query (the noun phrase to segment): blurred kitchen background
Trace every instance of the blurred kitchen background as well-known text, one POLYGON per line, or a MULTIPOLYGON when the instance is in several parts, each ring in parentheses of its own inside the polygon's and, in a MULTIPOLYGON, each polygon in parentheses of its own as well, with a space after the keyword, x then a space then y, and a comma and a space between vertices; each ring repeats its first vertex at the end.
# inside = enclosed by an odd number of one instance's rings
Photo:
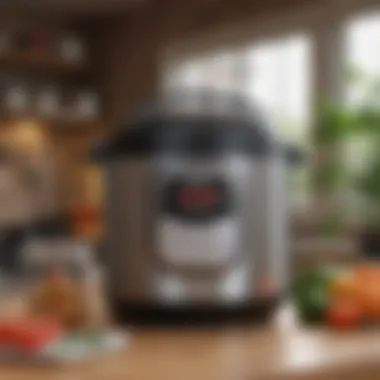
POLYGON ((327 260, 354 260, 370 243, 379 246, 380 194, 380 157, 375 148, 379 142, 380 114, 378 110, 380 98, 380 0, 268 0, 264 2, 245 0, 194 0, 185 2, 176 0, 12 0, 2 0, 0 8, 0 265, 7 269, 16 267, 18 246, 26 239, 36 236, 79 237, 90 241, 100 249, 102 240, 101 179, 99 168, 91 163, 88 152, 92 144, 128 118, 128 113, 135 104, 174 87, 203 86, 226 90, 241 91, 257 103, 272 120, 275 131, 284 139, 300 147, 305 153, 305 161, 292 179, 292 201, 294 208, 292 227, 297 262, 301 265, 327 260))

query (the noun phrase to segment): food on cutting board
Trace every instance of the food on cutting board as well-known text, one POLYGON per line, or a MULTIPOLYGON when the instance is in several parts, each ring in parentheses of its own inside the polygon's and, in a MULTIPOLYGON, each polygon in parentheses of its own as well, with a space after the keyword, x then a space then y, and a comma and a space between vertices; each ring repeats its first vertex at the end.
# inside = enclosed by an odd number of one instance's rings
POLYGON ((79 276, 71 277, 63 270, 53 269, 41 278, 31 292, 26 312, 17 318, 0 318, 0 361, 23 361, 39 363, 66 363, 91 357, 119 349, 125 345, 129 337, 124 331, 120 331, 104 324, 99 324, 98 302, 92 303, 87 299, 95 297, 99 289, 94 287, 94 282, 86 281, 79 276))
POLYGON ((376 323, 380 322, 380 264, 374 263, 364 263, 348 269, 340 269, 329 267, 318 267, 302 273, 296 277, 293 286, 293 300, 299 315, 304 321, 311 322, 324 322, 330 326, 341 329, 351 329, 365 323, 376 323))
POLYGON ((33 315, 45 317, 55 320, 67 329, 73 329, 83 327, 86 322, 86 309, 84 300, 79 285, 68 276, 58 270, 52 270, 39 282, 32 292, 30 302, 30 311, 33 315))

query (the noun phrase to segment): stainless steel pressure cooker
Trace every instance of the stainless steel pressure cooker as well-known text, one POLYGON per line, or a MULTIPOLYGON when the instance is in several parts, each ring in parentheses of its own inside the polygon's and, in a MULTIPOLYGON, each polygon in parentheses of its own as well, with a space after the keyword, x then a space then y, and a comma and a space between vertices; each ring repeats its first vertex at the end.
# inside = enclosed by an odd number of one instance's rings
POLYGON ((104 165, 106 238, 106 258, 111 302, 118 316, 138 320, 167 317, 176 321, 193 319, 197 316, 216 318, 223 316, 249 315, 250 318, 267 316, 287 287, 290 268, 288 223, 287 178, 288 152, 275 138, 265 121, 246 99, 236 95, 194 90, 190 92, 170 93, 154 102, 143 106, 112 136, 95 148, 94 154, 104 165))

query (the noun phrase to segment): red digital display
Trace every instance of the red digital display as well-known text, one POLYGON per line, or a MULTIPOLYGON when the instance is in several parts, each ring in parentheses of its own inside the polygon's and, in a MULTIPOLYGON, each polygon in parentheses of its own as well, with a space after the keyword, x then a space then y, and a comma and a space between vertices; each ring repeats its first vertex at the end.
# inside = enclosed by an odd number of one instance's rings
POLYGON ((178 201, 180 205, 187 207, 212 206, 220 202, 220 194, 216 188, 210 187, 186 187, 179 190, 178 195, 178 201))
POLYGON ((176 218, 180 218, 189 222, 207 222, 224 214, 229 210, 230 204, 230 198, 225 183, 217 178, 206 179, 208 181, 189 181, 182 178, 169 182, 162 195, 162 207, 164 212, 176 218))

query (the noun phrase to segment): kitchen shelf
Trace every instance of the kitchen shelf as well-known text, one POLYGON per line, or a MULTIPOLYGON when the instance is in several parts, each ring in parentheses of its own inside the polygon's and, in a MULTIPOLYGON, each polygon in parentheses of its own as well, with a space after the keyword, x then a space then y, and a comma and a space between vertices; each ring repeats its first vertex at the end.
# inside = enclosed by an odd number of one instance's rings
POLYGON ((106 124, 103 120, 80 121, 75 121, 53 120, 46 120, 41 122, 48 126, 51 131, 57 134, 72 136, 70 135, 93 134, 98 134, 106 131, 106 124))
POLYGON ((79 62, 77 63, 72 63, 65 61, 59 57, 49 56, 42 54, 35 54, 20 52, 13 52, 8 54, 4 54, 0 56, 0 69, 13 70, 19 70, 24 72, 37 73, 51 74, 63 76, 75 76, 86 75, 90 73, 89 64, 79 62))
POLYGON ((25 121, 25 122, 29 122, 39 124, 44 127, 48 128, 53 132, 58 133, 63 135, 99 133, 99 132, 106 131, 107 124, 104 120, 100 119, 86 120, 68 120, 51 118, 47 118, 35 115, 31 115, 7 116, 2 115, 0 118, 0 126, 5 127, 12 127, 12 124, 25 121))

